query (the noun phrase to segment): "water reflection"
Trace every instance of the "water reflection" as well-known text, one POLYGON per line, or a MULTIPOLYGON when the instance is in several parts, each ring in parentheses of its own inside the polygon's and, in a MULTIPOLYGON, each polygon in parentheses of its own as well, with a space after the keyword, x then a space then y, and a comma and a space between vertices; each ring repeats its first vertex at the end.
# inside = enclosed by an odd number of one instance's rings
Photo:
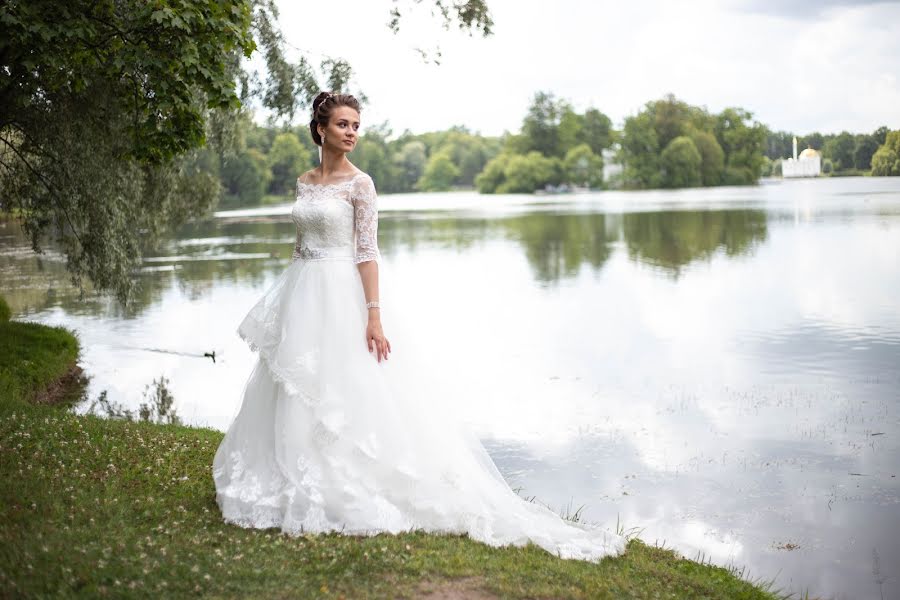
POLYGON ((765 241, 767 234, 767 218, 764 211, 756 210, 679 211, 668 210, 656 212, 630 213, 623 215, 623 232, 630 258, 661 267, 676 278, 685 266, 694 261, 708 259, 720 248, 729 258, 749 253, 754 246, 765 241))
POLYGON ((502 237, 516 242, 521 246, 538 282, 551 283, 577 276, 584 265, 598 272, 610 256, 615 242, 624 241, 632 258, 664 269, 677 276, 684 267, 695 261, 707 260, 720 248, 728 256, 734 257, 751 252, 756 245, 765 241, 767 233, 767 218, 764 210, 735 209, 737 210, 637 212, 614 215, 602 213, 570 213, 559 211, 544 211, 508 217, 480 218, 459 218, 430 214, 427 219, 409 219, 402 215, 390 215, 381 222, 380 244, 388 255, 401 246, 408 250, 415 250, 424 244, 459 250, 469 249, 474 243, 502 237))
MULTIPOLYGON (((386 213, 380 220, 379 246, 387 258, 401 251, 410 252, 423 247, 449 249, 461 252, 489 241, 508 239, 521 246, 536 282, 557 283, 562 279, 576 277, 585 265, 598 272, 610 257, 615 243, 623 239, 633 259, 662 267, 675 275, 693 261, 706 260, 720 248, 730 257, 750 252, 755 244, 766 240, 766 216, 763 210, 720 210, 716 211, 689 211, 643 212, 622 214, 542 212, 495 218, 457 217, 439 214, 419 215, 386 213)), ((159 302, 161 292, 172 284, 170 277, 189 299, 197 299, 221 283, 242 283, 256 286, 287 265, 294 240, 294 227, 286 214, 263 217, 203 221, 187 225, 157 253, 145 256, 141 280, 132 304, 125 309, 90 292, 86 304, 59 283, 67 277, 61 257, 53 254, 49 260, 27 254, 25 235, 11 223, 6 221, 4 245, 10 249, 0 256, 2 268, 16 274, 19 280, 11 280, 10 303, 26 313, 57 306, 74 313, 103 311, 108 317, 135 318, 148 307, 159 302)))
POLYGON ((555 214, 540 213, 504 219, 501 223, 506 236, 520 244, 537 280, 543 282, 556 282, 563 278, 576 276, 584 264, 598 271, 606 262, 612 251, 612 244, 621 237, 620 231, 605 214, 555 214))

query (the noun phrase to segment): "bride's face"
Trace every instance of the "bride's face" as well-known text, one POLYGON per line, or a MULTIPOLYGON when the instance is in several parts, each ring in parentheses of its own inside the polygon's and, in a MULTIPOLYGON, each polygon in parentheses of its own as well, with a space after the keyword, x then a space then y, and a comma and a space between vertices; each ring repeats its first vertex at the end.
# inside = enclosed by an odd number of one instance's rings
POLYGON ((339 106, 332 110, 328 125, 324 128, 320 126, 320 136, 324 132, 325 145, 345 152, 349 152, 354 148, 358 138, 358 132, 360 125, 360 117, 358 112, 351 107, 343 106, 339 106))

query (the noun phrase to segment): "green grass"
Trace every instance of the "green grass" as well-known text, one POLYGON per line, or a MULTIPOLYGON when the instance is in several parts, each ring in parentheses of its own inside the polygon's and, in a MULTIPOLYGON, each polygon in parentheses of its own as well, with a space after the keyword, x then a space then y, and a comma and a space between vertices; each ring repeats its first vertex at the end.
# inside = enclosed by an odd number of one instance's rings
POLYGON ((54 389, 60 380, 76 371, 79 346, 78 338, 70 331, 61 327, 50 327, 34 323, 0 320, 0 400, 5 401, 30 401, 50 389, 54 392, 54 397, 67 391, 54 389))
POLYGON ((364 537, 325 535, 292 537, 275 530, 248 530, 222 523, 210 470, 214 453, 224 434, 210 429, 75 415, 62 407, 34 404, 21 390, 62 372, 78 343, 73 336, 64 344, 58 332, 31 325, 13 332, 26 334, 14 342, 15 352, 4 351, 3 359, 19 358, 30 366, 4 369, 5 386, 18 392, 0 399, 0 596, 33 597, 177 597, 201 594, 217 597, 300 598, 420 598, 427 589, 456 590, 457 597, 504 598, 708 598, 752 599, 777 598, 768 584, 746 582, 732 570, 688 560, 673 552, 632 538, 624 555, 594 563, 559 559, 534 546, 493 548, 459 536, 418 533, 364 537))

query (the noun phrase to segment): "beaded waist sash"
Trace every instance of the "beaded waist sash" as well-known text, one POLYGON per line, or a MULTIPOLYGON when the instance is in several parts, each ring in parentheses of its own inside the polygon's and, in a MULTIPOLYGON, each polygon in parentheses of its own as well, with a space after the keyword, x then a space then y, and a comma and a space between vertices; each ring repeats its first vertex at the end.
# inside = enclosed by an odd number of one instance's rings
POLYGON ((312 248, 296 244, 291 259, 312 260, 335 259, 354 259, 355 255, 354 248, 351 246, 326 247, 312 248))

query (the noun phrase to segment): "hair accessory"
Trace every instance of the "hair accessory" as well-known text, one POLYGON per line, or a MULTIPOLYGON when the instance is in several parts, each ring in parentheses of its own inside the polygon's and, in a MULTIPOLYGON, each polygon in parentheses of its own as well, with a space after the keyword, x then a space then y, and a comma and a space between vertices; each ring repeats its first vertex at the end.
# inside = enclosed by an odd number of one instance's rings
POLYGON ((326 96, 322 98, 322 99, 318 105, 317 110, 327 101, 330 99, 334 98, 334 96, 331 92, 326 92, 326 96))

